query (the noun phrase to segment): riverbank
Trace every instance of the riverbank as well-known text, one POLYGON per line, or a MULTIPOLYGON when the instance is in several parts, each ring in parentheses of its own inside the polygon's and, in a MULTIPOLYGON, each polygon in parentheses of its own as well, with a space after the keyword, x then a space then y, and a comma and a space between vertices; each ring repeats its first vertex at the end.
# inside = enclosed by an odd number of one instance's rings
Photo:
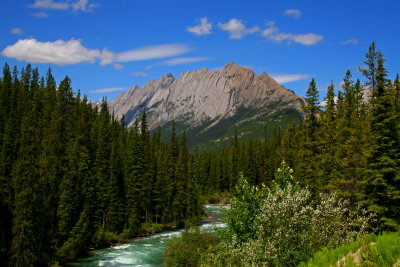
MULTIPOLYGON (((122 240, 123 242, 113 244, 106 248, 88 251, 86 256, 68 264, 70 266, 97 266, 101 265, 106 266, 110 265, 114 266, 123 265, 135 265, 158 266, 162 263, 164 247, 171 239, 181 236, 183 229, 177 229, 169 231, 164 231, 143 237, 136 237, 129 240, 122 240)), ((204 205, 205 217, 200 222, 200 229, 205 230, 212 231, 214 223, 218 227, 222 227, 225 226, 217 221, 218 216, 212 216, 209 212, 219 213, 221 205, 204 205)))
POLYGON ((210 223, 215 223, 220 221, 221 219, 221 212, 220 214, 221 207, 228 209, 230 208, 230 204, 209 204, 204 206, 205 208, 205 212, 204 210, 205 216, 205 217, 200 220, 201 224, 210 223))

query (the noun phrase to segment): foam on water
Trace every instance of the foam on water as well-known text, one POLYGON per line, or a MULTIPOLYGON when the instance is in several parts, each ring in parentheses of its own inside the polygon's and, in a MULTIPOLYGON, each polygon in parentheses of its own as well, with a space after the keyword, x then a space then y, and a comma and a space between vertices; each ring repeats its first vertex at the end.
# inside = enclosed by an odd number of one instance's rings
MULTIPOLYGON (((126 244, 119 244, 112 247, 91 252, 88 257, 79 259, 70 264, 74 266, 154 266, 159 266, 162 264, 163 252, 167 240, 177 237, 182 235, 182 230, 176 230, 162 233, 147 237, 137 238, 131 242, 126 244)), ((202 230, 215 231, 215 228, 221 228, 226 226, 226 224, 218 222, 214 224, 203 224, 201 227, 202 230)), ((210 211, 220 212, 220 206, 208 205, 204 208, 210 211)))
POLYGON ((122 244, 120 245, 113 246, 110 248, 117 250, 122 249, 126 249, 130 247, 132 245, 130 244, 122 244))

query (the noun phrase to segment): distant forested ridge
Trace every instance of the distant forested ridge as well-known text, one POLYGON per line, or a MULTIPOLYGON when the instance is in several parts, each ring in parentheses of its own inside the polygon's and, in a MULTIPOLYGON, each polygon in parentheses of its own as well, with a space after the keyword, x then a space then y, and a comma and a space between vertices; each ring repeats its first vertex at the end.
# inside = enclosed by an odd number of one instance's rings
POLYGON ((86 97, 72 91, 70 78, 66 77, 57 87, 50 68, 45 78, 40 76, 37 69, 28 65, 20 71, 5 64, 0 86, 0 263, 21 266, 44 265, 68 262, 89 248, 106 246, 117 239, 127 239, 149 231, 158 224, 174 226, 189 225, 199 217, 203 200, 219 193, 233 191, 241 172, 251 185, 270 184, 282 160, 295 170, 294 177, 301 185, 307 185, 315 198, 322 192, 333 192, 350 201, 350 205, 355 208, 359 204, 378 215, 378 225, 381 230, 397 230, 400 224, 400 85, 399 76, 393 81, 388 80, 382 53, 372 44, 366 56, 364 75, 365 81, 354 80, 348 70, 336 95, 334 85, 329 85, 323 107, 319 102, 319 94, 315 80, 311 81, 306 95, 305 120, 300 126, 290 126, 282 132, 277 124, 273 130, 274 136, 268 139, 256 139, 244 144, 235 133, 232 144, 216 154, 205 152, 188 153, 185 134, 178 137, 172 122, 169 142, 160 142, 161 130, 149 134, 145 111, 130 130, 109 113, 105 99, 99 109, 93 107, 86 97), (365 98, 367 89, 371 96, 365 98))

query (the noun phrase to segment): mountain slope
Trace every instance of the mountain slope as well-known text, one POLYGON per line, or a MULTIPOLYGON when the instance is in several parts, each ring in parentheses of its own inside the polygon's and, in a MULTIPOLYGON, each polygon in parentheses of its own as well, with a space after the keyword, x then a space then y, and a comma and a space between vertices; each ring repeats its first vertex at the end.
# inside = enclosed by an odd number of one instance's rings
POLYGON ((301 106, 305 101, 293 92, 284 88, 265 73, 257 75, 251 70, 231 62, 223 67, 220 71, 210 71, 204 68, 199 70, 182 73, 177 79, 168 74, 157 80, 151 80, 142 87, 134 86, 127 92, 121 94, 109 103, 110 110, 120 119, 125 113, 127 126, 132 126, 136 117, 137 119, 145 108, 148 116, 150 130, 153 130, 159 126, 163 128, 163 133, 167 135, 171 121, 175 119, 178 132, 187 131, 189 146, 208 149, 221 147, 229 141, 235 129, 244 140, 252 138, 262 137, 271 133, 275 123, 283 127, 288 123, 299 123, 302 119, 302 111, 301 106))

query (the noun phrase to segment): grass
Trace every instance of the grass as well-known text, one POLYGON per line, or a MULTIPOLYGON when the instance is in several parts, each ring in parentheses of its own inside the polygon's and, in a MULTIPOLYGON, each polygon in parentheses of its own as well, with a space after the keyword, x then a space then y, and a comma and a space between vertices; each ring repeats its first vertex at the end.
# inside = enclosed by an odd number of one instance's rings
POLYGON ((400 231, 398 232, 385 232, 377 236, 374 234, 369 234, 362 238, 334 249, 329 249, 325 248, 320 251, 316 252, 308 262, 304 262, 299 265, 303 267, 326 266, 337 266, 338 261, 343 259, 345 260, 342 266, 392 266, 400 261, 400 231), (354 258, 358 257, 358 261, 354 258))

